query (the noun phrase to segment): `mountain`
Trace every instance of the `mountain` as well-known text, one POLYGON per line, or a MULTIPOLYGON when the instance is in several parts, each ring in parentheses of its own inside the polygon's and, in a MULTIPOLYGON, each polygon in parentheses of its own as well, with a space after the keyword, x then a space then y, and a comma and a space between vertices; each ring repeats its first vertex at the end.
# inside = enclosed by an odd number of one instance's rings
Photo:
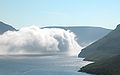
POLYGON ((99 27, 95 27, 81 26, 75 26, 69 27, 71 26, 65 27, 56 26, 52 26, 50 27, 43 27, 46 28, 61 28, 67 30, 69 30, 75 33, 78 39, 79 40, 77 40, 79 44, 83 47, 85 47, 94 42, 106 35, 110 32, 112 31, 109 29, 107 29, 99 27))
POLYGON ((12 26, 4 23, 0 21, 0 34, 2 34, 7 31, 16 31, 16 29, 12 27, 12 26))
MULTIPOLYGON (((112 31, 109 29, 102 28, 100 27, 96 27, 82 26, 73 26, 69 27, 71 26, 66 27, 58 26, 48 26, 46 27, 42 27, 45 28, 61 28, 67 30, 69 30, 75 33, 77 37, 77 40, 80 46, 81 45, 83 47, 85 47, 96 41, 104 36, 110 32, 112 31)), ((4 23, 0 21, 0 34, 2 34, 7 31, 15 31, 17 30, 10 25, 4 23)))
POLYGON ((83 67, 78 71, 81 72, 85 72, 98 75, 120 75, 120 55, 116 55, 118 56, 114 56, 106 60, 105 58, 105 60, 101 60, 96 62, 83 67))
POLYGON ((86 65, 87 66, 82 67, 79 71, 80 72, 84 72, 93 74, 98 75, 120 75, 120 45, 119 47, 120 43, 120 23, 116 28, 116 29, 111 32, 107 35, 101 39, 95 42, 87 47, 83 49, 79 55, 79 57, 84 57, 86 61, 87 60, 91 60, 95 62, 94 63, 86 65))
POLYGON ((90 60, 97 61, 102 59, 106 59, 112 57, 113 56, 120 55, 120 25, 118 25, 115 30, 114 30, 107 35, 101 39, 95 42, 87 47, 83 49, 82 50, 79 55, 79 57, 82 57, 86 59, 84 60, 90 60))

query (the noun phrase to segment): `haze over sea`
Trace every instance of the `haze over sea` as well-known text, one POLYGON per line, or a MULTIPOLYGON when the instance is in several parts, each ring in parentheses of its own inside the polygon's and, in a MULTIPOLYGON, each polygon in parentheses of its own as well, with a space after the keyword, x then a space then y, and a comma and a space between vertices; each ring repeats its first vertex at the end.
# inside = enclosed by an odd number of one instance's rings
POLYGON ((89 74, 78 72, 77 72, 79 69, 81 67, 91 62, 83 61, 82 62, 83 58, 79 58, 72 56, 61 56, 53 55, 51 56, 1 56, 0 59, 0 75, 91 75, 89 74))

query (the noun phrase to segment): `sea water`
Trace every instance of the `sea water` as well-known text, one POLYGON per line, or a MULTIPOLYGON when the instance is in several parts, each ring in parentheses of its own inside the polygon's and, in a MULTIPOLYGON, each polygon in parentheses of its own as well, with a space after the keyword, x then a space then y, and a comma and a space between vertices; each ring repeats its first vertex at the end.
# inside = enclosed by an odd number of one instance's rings
POLYGON ((0 59, 0 75, 90 75, 90 74, 79 72, 77 72, 81 67, 86 65, 87 64, 91 63, 92 62, 84 61, 83 62, 83 58, 74 57, 70 56, 43 56, 27 57, 23 56, 25 57, 19 56, 20 57, 14 56, 1 56, 0 59))

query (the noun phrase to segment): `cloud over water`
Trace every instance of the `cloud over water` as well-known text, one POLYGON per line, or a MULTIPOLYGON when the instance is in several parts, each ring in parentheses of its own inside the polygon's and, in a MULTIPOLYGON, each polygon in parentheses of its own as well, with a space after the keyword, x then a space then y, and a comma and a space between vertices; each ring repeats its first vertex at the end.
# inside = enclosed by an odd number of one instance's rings
POLYGON ((22 28, 18 31, 10 31, 3 33, 5 34, 0 35, 0 54, 61 54, 72 55, 76 55, 80 52, 81 48, 77 42, 76 39, 76 35, 72 32, 68 30, 67 31, 63 29, 57 28, 41 28, 34 26, 29 26, 31 27, 26 27, 22 28))

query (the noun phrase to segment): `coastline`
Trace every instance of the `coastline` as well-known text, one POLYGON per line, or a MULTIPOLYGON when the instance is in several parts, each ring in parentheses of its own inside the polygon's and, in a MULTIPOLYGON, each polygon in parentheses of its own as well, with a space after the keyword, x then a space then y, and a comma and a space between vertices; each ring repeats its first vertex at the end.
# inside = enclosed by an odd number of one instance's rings
POLYGON ((120 75, 120 63, 119 65, 120 59, 120 55, 116 55, 118 56, 114 56, 110 58, 97 61, 94 63, 89 64, 81 68, 78 72, 83 72, 92 74, 101 75, 120 75))

